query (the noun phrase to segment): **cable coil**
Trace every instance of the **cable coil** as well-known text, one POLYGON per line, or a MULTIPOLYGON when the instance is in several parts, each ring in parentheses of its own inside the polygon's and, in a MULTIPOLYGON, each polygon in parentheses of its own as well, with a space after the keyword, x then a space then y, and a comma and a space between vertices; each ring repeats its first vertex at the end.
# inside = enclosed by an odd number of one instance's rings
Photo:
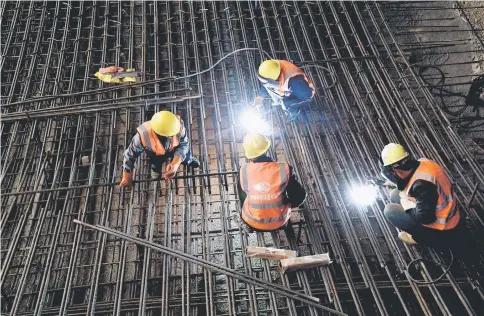
POLYGON ((441 280, 444 276, 448 274, 452 266, 454 259, 454 257, 452 252, 449 248, 449 251, 451 258, 450 262, 447 267, 444 264, 430 260, 419 258, 412 260, 406 267, 405 273, 408 279, 417 284, 425 285, 432 284, 433 284, 441 280), (432 279, 429 281, 423 281, 414 279, 411 275, 409 271, 412 266, 420 262, 428 262, 442 267, 446 267, 445 271, 438 277, 436 279, 432 279))

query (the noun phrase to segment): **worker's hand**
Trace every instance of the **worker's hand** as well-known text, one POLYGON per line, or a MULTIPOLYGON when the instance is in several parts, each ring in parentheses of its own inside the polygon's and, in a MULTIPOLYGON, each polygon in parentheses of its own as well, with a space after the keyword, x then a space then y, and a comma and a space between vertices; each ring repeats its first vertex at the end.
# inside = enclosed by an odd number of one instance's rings
POLYGON ((133 179, 133 172, 129 172, 123 171, 123 176, 120 185, 120 187, 124 187, 131 186, 133 179))
POLYGON ((164 175, 163 176, 164 179, 172 179, 175 175, 182 161, 180 157, 176 156, 175 156, 172 161, 167 167, 164 175))
POLYGON ((254 101, 253 106, 258 107, 260 107, 263 102, 264 98, 261 96, 257 96, 254 101))
POLYGON ((411 197, 408 196, 404 191, 400 191, 400 195, 399 193, 400 199, 400 203, 406 212, 408 210, 416 207, 416 202, 415 198, 411 197))
POLYGON ((384 186, 388 188, 392 188, 390 189, 396 188, 396 184, 395 184, 392 182, 388 180, 384 182, 383 185, 384 186))
POLYGON ((397 185, 392 182, 388 180, 384 182, 382 186, 383 186, 383 187, 389 195, 390 195, 393 190, 396 189, 397 185))

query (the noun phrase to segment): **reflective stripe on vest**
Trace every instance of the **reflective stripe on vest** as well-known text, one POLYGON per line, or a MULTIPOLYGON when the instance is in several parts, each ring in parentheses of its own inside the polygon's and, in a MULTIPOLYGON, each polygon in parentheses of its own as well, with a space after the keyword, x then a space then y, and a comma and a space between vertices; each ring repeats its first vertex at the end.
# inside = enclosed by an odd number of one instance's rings
POLYGON ((257 203, 249 202, 249 207, 255 209, 260 209, 275 208, 280 207, 285 205, 281 198, 281 200, 280 201, 273 203, 257 203))
POLYGON ((153 147, 150 139, 148 130, 144 124, 142 124, 137 129, 140 134, 142 143, 143 146, 152 150, 153 147))
POLYGON ((436 216, 436 221, 430 224, 423 224, 423 225, 434 229, 445 230, 454 228, 458 223, 460 218, 460 214, 454 197, 452 187, 450 181, 445 174, 443 169, 433 161, 426 159, 420 159, 420 165, 412 176, 405 190, 406 194, 409 195, 409 192, 415 181, 420 180, 424 180, 432 183, 437 186, 438 199, 435 216, 436 216))
MULTIPOLYGON (((150 121, 147 121, 138 127, 137 130, 140 135, 142 145, 157 155, 161 156, 166 154, 165 145, 161 143, 159 139, 157 134, 152 130, 150 121)), ((170 138, 170 145, 167 151, 172 152, 179 144, 179 138, 183 128, 180 116, 176 115, 180 123, 180 130, 178 134, 170 138)))
POLYGON ((268 162, 264 163, 250 163, 242 166, 240 172, 240 184, 243 191, 247 193, 247 197, 242 208, 242 218, 246 223, 254 228, 262 230, 272 230, 277 229, 284 225, 289 218, 290 212, 289 205, 284 203, 283 195, 287 186, 289 179, 289 167, 287 164, 274 162, 268 162))
MULTIPOLYGON (((438 194, 442 197, 444 201, 442 204, 438 204, 436 208, 437 211, 443 210, 449 203, 453 201, 452 195, 449 196, 444 191, 435 177, 431 175, 423 173, 415 173, 415 177, 419 179, 426 180, 435 184, 437 188, 438 192, 438 194)), ((452 190, 451 193, 452 194, 452 190)))
MULTIPOLYGON (((262 219, 259 219, 254 217, 248 212, 247 211, 244 215, 251 221, 256 222, 260 224, 272 224, 270 223, 285 221, 290 213, 288 208, 280 217, 274 217, 262 219)), ((281 224, 279 227, 282 226, 281 224)))

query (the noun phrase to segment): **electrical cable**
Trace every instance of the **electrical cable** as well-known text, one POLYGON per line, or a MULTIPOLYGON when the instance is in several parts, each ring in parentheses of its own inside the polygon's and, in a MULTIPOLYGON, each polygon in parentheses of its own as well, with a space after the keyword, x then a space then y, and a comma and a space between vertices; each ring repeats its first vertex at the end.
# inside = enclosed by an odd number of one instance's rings
MULTIPOLYGON (((478 110, 478 105, 476 104, 473 105, 468 102, 469 95, 465 95, 446 90, 443 86, 445 83, 445 75, 443 71, 438 67, 433 65, 420 65, 417 63, 409 65, 412 67, 414 66, 418 68, 418 75, 422 80, 430 89, 432 94, 439 97, 441 102, 441 107, 443 111, 447 114, 451 116, 459 116, 463 114, 469 106, 473 106, 476 113, 475 117, 467 117, 468 122, 464 123, 455 123, 459 128, 467 130, 473 128, 477 128, 484 125, 484 121, 474 125, 473 124, 475 120, 473 119, 479 119, 480 117, 478 110), (461 108, 455 111, 450 110, 445 101, 444 97, 448 97, 451 96, 459 97, 467 99, 465 105, 461 108), (440 77, 437 83, 433 83, 429 82, 427 78, 425 78, 424 72, 429 69, 434 69, 438 72, 440 77), (438 92, 431 91, 434 89, 438 89, 438 92)), ((460 120, 464 120, 467 118, 462 118, 460 120)), ((469 94, 473 93, 469 90, 469 94)), ((404 66, 406 64, 400 63, 404 66)), ((475 81, 480 79, 478 77, 475 81)))
POLYGON ((303 65, 299 67, 301 68, 301 69, 314 67, 323 69, 330 73, 331 76, 333 81, 332 84, 327 87, 324 87, 325 91, 326 90, 330 89, 335 86, 338 81, 336 74, 331 70, 330 69, 320 65, 315 64, 303 63, 303 65))
POLYGON ((406 268, 405 273, 408 279, 417 284, 425 285, 432 284, 433 284, 441 280, 444 276, 448 274, 452 266, 454 259, 454 257, 452 252, 449 248, 449 252, 451 256, 451 258, 450 262, 447 267, 444 264, 430 260, 419 258, 413 260, 408 264, 406 268), (411 275, 409 271, 411 267, 415 264, 421 262, 426 262, 430 263, 435 264, 442 267, 446 267, 445 271, 438 277, 429 281, 423 281, 414 279, 411 275))
POLYGON ((204 70, 189 75, 177 77, 168 77, 150 80, 132 84, 126 85, 118 85, 114 87, 110 87, 86 91, 74 93, 66 94, 62 94, 54 96, 47 96, 25 100, 26 101, 21 101, 4 105, 1 107, 12 106, 16 106, 31 103, 33 102, 46 101, 53 99, 69 97, 78 96, 87 94, 100 93, 110 92, 119 89, 123 89, 137 87, 146 85, 165 81, 186 79, 203 74, 213 69, 224 60, 229 57, 239 52, 244 51, 260 51, 270 59, 273 59, 269 53, 259 48, 241 48, 231 52, 220 59, 210 67, 204 70))
POLYGON ((463 113, 467 109, 467 105, 462 107, 462 108, 455 111, 450 110, 445 101, 444 96, 444 92, 446 93, 445 96, 456 96, 466 98, 466 96, 462 94, 449 91, 444 89, 443 86, 445 83, 445 75, 443 71, 439 68, 435 66, 429 65, 419 66, 418 73, 422 80, 431 90, 436 88, 440 91, 438 93, 432 92, 435 95, 439 96, 440 100, 441 100, 442 110, 446 113, 453 116, 457 116, 463 113), (437 83, 433 84, 428 81, 425 77, 423 73, 429 69, 436 69, 440 76, 437 83))
POLYGON ((260 51, 266 55, 269 59, 273 59, 270 54, 263 50, 258 48, 242 48, 234 51, 228 54, 217 61, 217 62, 207 69, 196 73, 180 77, 174 77, 173 80, 179 80, 189 78, 191 77, 200 75, 207 72, 211 70, 215 67, 225 59, 234 54, 241 51, 249 51, 251 50, 260 51))

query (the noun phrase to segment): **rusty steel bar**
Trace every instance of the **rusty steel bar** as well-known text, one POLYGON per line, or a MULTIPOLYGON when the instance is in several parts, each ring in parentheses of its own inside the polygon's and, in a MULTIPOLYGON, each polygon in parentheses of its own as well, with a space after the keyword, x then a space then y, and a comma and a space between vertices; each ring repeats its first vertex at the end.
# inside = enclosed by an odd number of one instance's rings
POLYGON ((304 294, 293 291, 278 285, 269 283, 253 277, 228 268, 222 265, 218 265, 211 262, 188 255, 160 245, 156 244, 152 242, 128 235, 111 229, 107 227, 103 227, 99 225, 91 225, 75 219, 73 222, 82 226, 101 231, 150 248, 162 252, 171 256, 180 258, 187 261, 198 264, 210 269, 224 274, 233 278, 239 279, 245 282, 253 284, 265 289, 304 303, 322 310, 338 315, 346 315, 346 314, 330 309, 322 305, 318 304, 318 299, 304 294))

